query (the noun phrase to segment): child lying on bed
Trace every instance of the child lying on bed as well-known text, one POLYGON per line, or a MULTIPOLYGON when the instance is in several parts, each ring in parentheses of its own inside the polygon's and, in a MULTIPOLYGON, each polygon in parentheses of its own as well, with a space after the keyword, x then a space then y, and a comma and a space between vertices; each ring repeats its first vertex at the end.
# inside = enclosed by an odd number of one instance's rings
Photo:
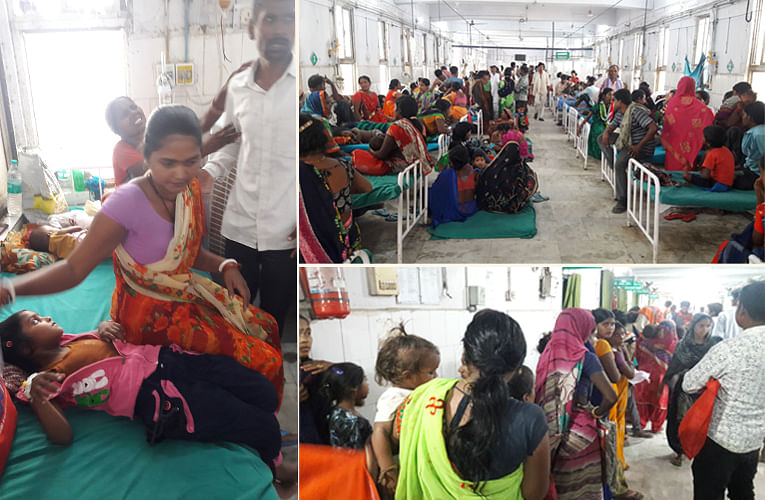
POLYGON ((138 419, 146 425, 148 443, 153 444, 165 438, 201 441, 227 441, 246 444, 254 448, 279 479, 281 436, 275 413, 279 404, 275 387, 260 373, 248 369, 226 356, 189 353, 174 345, 167 347, 124 343, 124 331, 120 324, 109 321, 101 323, 96 331, 79 335, 64 334, 63 329, 48 317, 42 317, 33 311, 21 310, 0 323, 0 336, 4 360, 30 374, 17 395, 22 400, 28 401, 51 443, 68 446, 73 440, 72 429, 60 407, 73 406, 104 411, 112 415, 138 419))
POLYGON ((58 229, 48 225, 42 225, 30 231, 29 238, 29 244, 31 249, 38 251, 48 252, 54 255, 59 259, 64 259, 68 257, 85 237, 87 234, 88 230, 78 226, 69 227, 62 229, 58 229))

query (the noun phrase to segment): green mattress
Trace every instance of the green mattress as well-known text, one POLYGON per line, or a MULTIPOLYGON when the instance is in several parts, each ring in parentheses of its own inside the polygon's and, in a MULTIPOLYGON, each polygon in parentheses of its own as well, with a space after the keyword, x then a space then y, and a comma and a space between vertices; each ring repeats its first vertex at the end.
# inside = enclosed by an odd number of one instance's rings
MULTIPOLYGON (((699 186, 691 185, 684 185, 675 187, 662 186, 660 192, 660 203, 680 207, 694 207, 711 208, 732 211, 744 211, 753 210, 756 206, 756 197, 754 191, 748 191, 733 189, 726 192, 710 192, 699 186)), ((675 180, 682 182, 682 172, 669 172, 675 180)), ((651 193, 651 200, 655 199, 655 194, 652 188, 651 193)))
POLYGON ((351 195, 353 210, 376 205, 391 200, 395 199, 400 195, 401 191, 398 185, 398 174, 390 174, 381 176, 367 176, 366 179, 372 184, 372 189, 369 193, 355 194, 351 195))
MULTIPOLYGON (((279 499, 271 484, 272 474, 255 451, 245 446, 229 443, 206 443, 166 440, 153 446, 147 444, 143 425, 125 418, 114 417, 102 412, 69 407, 65 413, 73 429, 74 441, 68 448, 50 444, 30 408, 18 403, 19 420, 11 451, 0 482, 0 496, 3 500, 24 499, 42 500, 67 498, 96 499, 150 498, 155 499, 279 499)), ((111 294, 115 283, 111 261, 105 261, 96 268, 86 280, 74 289, 58 294, 36 297, 19 297, 16 303, 0 313, 0 320, 21 309, 35 310, 42 315, 49 315, 67 331, 79 333, 92 330, 102 321, 109 318, 111 294)))
POLYGON ((537 234, 535 210, 532 203, 529 203, 522 211, 516 214, 503 214, 480 211, 463 222, 451 222, 440 224, 435 228, 429 227, 428 231, 432 234, 431 239, 484 239, 507 238, 532 238, 537 234))

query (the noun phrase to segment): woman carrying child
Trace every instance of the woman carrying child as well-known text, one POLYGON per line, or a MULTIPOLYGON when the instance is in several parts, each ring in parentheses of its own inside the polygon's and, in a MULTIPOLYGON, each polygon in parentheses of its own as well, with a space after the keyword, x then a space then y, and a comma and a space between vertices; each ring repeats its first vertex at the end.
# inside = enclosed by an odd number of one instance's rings
POLYGON ((549 447, 544 416, 538 406, 513 399, 507 383, 519 369, 526 355, 526 345, 521 326, 506 314, 492 310, 484 310, 475 314, 463 337, 463 380, 435 379, 420 386, 411 393, 397 411, 392 437, 400 443, 399 455, 401 467, 396 494, 396 499, 461 498, 470 490, 485 498, 516 500, 540 500, 547 494, 549 483, 549 447))
POLYGON ((177 343, 181 348, 208 354, 223 354, 266 376, 280 392, 283 383, 282 364, 277 323, 270 315, 250 305, 250 292, 235 260, 222 258, 200 247, 204 233, 201 194, 196 177, 200 169, 202 141, 198 117, 188 108, 175 105, 158 108, 149 118, 146 129, 144 156, 150 173, 126 184, 112 193, 94 219, 87 236, 69 257, 37 271, 14 279, 0 289, 0 304, 7 304, 14 295, 34 295, 56 293, 77 286, 99 263, 113 255, 116 285, 112 299, 111 317, 124 328, 126 341, 132 344, 167 346, 177 343), (208 272, 222 272, 226 287, 222 287, 194 272, 191 268, 208 272))
POLYGON ((379 469, 378 484, 383 497, 393 498, 398 481, 399 467, 394 458, 394 452, 397 447, 392 438, 394 421, 397 409, 412 392, 416 388, 436 377, 436 372, 440 363, 440 355, 436 346, 429 341, 418 336, 406 334, 402 324, 390 332, 388 337, 381 346, 376 361, 376 380, 381 386, 386 382, 393 384, 382 393, 377 402, 372 439, 372 446, 379 469))

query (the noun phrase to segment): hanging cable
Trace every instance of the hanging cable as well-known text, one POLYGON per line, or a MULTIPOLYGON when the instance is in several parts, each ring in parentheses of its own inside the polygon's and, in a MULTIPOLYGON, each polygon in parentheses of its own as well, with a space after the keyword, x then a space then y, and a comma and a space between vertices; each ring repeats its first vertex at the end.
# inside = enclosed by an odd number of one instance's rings
POLYGON ((745 19, 748 24, 752 21, 754 12, 752 11, 750 14, 750 0, 747 0, 746 8, 745 13, 745 19))

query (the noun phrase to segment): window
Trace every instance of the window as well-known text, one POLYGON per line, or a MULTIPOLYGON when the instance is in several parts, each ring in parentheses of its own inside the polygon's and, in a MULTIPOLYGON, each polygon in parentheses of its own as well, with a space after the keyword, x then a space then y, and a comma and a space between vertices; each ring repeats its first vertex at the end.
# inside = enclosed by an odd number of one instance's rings
POLYGON ((352 94, 357 84, 356 77, 355 64, 351 63, 342 63, 338 65, 338 70, 339 76, 337 80, 338 86, 338 90, 342 93, 352 94))
POLYGON ((380 58, 379 56, 380 63, 387 63, 389 54, 389 43, 388 25, 383 21, 378 21, 378 43, 380 58))
POLYGON ((643 32, 635 33, 633 52, 633 70, 632 79, 633 81, 632 88, 638 88, 642 76, 643 52, 643 32))
POLYGON ((423 61, 423 65, 427 65, 428 63, 428 52, 427 35, 423 33, 422 37, 423 57, 422 63, 423 61))
POLYGON ((709 48, 710 22, 709 16, 705 16, 697 19, 696 39, 695 42, 694 59, 690 62, 695 66, 701 58, 706 53, 709 48))
POLYGON ((663 25, 659 30, 658 36, 659 38, 659 43, 657 49, 656 78, 654 88, 656 92, 662 92, 665 90, 667 66, 667 63, 669 59, 669 49, 670 45, 669 38, 669 28, 663 25))
POLYGON ((338 59, 342 62, 348 61, 352 62, 354 58, 354 53, 352 17, 351 9, 347 8, 342 8, 338 14, 336 11, 335 21, 337 44, 338 42, 338 59))
POLYGON ((753 90, 758 94, 758 100, 762 101, 765 97, 765 25, 765 0, 759 0, 753 8, 754 10, 752 23, 750 23, 753 38, 751 44, 752 48, 750 54, 751 54, 749 72, 751 76, 751 82, 753 90))
POLYGON ((619 45, 618 58, 616 62, 613 64, 617 64, 620 68, 623 66, 624 44, 624 40, 623 38, 619 40, 619 45))
POLYGON ((47 162, 55 170, 76 168, 80 169, 111 168, 112 150, 118 139, 105 123, 104 116, 106 106, 113 98, 126 94, 125 55, 123 30, 75 31, 23 33, 37 134, 47 162), (88 54, 87 58, 74 56, 77 54, 88 54))
POLYGON ((405 74, 411 77, 412 73, 411 57, 410 34, 408 31, 402 31, 402 37, 403 41, 402 46, 402 61, 404 66, 404 70, 405 74))
POLYGON ((390 80, 389 71, 387 64, 380 64, 379 69, 379 82, 377 86, 378 94, 386 94, 388 90, 388 85, 390 80))
POLYGON ((440 57, 440 49, 439 51, 440 40, 438 37, 434 37, 433 40, 433 46, 434 62, 437 66, 443 61, 440 57))

